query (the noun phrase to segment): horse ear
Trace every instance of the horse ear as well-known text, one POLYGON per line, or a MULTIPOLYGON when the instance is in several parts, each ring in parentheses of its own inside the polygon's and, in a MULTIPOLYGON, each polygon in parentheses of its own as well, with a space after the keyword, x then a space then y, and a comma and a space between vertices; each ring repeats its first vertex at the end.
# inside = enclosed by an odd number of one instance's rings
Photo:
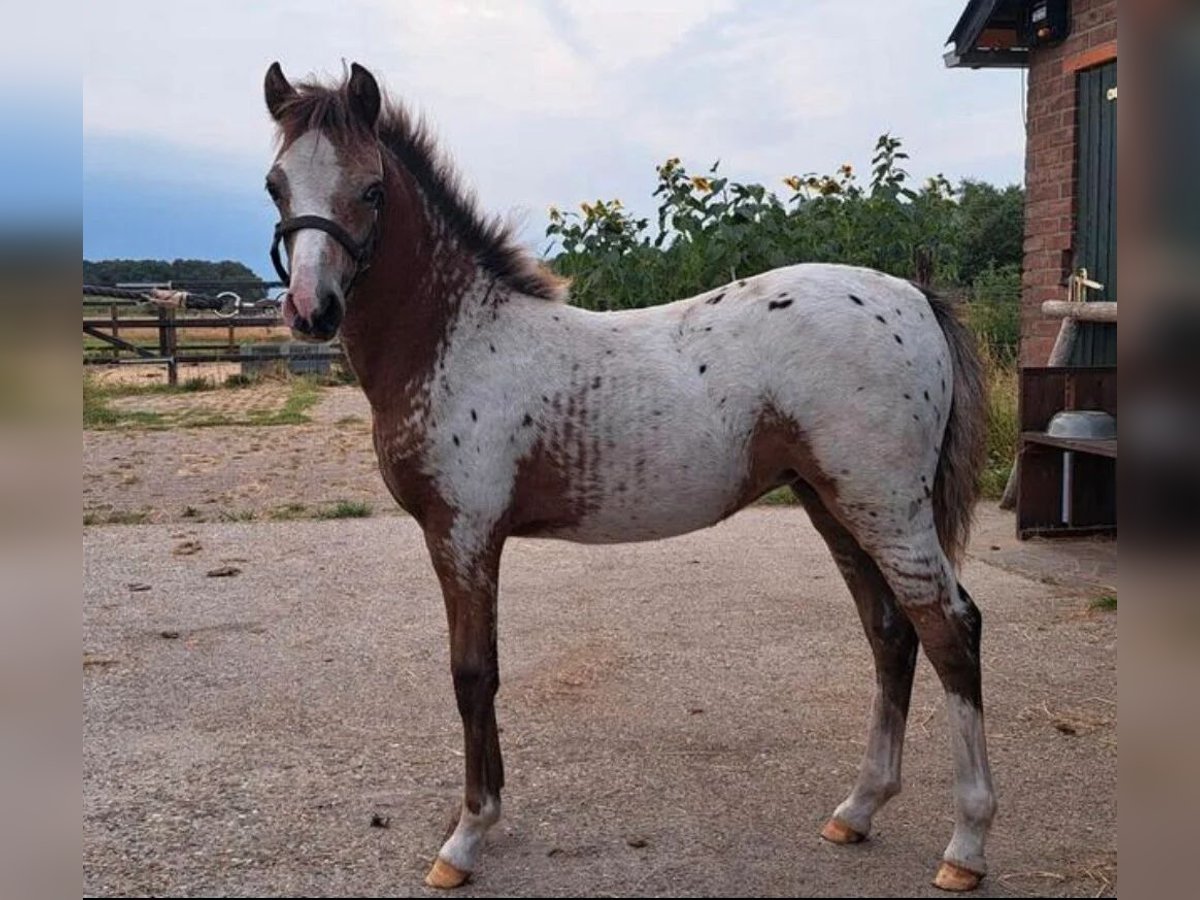
POLYGON ((288 81, 284 75, 279 62, 275 61, 267 70, 264 82, 264 94, 267 107, 273 119, 280 122, 282 109, 285 103, 296 95, 295 89, 288 81))
POLYGON ((356 63, 352 63, 348 92, 352 109, 369 127, 374 128, 380 112, 382 103, 380 89, 373 75, 365 68, 356 63))

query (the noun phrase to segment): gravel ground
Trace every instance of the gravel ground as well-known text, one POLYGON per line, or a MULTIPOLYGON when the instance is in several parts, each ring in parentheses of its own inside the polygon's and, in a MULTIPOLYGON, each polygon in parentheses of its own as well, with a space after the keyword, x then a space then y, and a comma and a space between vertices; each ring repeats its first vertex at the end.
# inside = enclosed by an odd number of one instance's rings
MULTIPOLYGON (((951 771, 941 693, 928 663, 920 662, 905 756, 905 791, 879 815, 871 841, 848 848, 824 844, 817 831, 850 786, 860 756, 872 680, 869 653, 848 594, 822 544, 798 508, 753 508, 714 528, 670 541, 607 548, 534 541, 511 541, 502 577, 500 718, 507 765, 505 817, 491 834, 480 870, 460 895, 741 895, 906 896, 937 893, 928 884, 952 828, 951 771)), ((84 893, 92 895, 428 895, 421 881, 458 798, 462 757, 440 598, 416 525, 405 517, 357 520, 109 526, 84 529, 84 893)), ((981 896, 1114 894, 1116 887, 1116 615, 1088 607, 1115 565, 1113 545, 1099 546, 1100 578, 1072 578, 1070 544, 1023 557, 1007 534, 1012 522, 991 509, 962 578, 985 613, 985 688, 990 746, 1000 805, 981 896)))
MULTIPOLYGON (((149 522, 195 522, 270 518, 281 514, 308 516, 344 500, 364 503, 379 513, 397 508, 380 478, 370 431, 370 408, 360 388, 347 386, 322 389, 319 403, 309 412, 311 424, 267 427, 225 426, 146 430, 133 428, 83 432, 83 512, 101 522, 120 515, 135 515, 149 522)), ((247 389, 119 398, 112 405, 120 409, 160 412, 199 407, 227 414, 235 403, 247 408, 280 409, 289 393, 287 387, 270 382, 247 389)))

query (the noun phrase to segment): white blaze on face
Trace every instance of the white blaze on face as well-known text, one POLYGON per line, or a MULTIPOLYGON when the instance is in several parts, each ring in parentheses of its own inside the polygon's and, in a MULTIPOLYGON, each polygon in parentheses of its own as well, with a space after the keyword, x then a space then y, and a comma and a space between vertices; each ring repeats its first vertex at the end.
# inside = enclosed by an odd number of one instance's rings
MULTIPOLYGON (((336 148, 316 130, 310 130, 295 141, 279 156, 277 164, 287 177, 291 217, 316 216, 337 221, 333 211, 335 198, 348 189, 336 148)), ((340 293, 340 283, 346 254, 331 236, 319 229, 300 229, 291 236, 289 260, 291 300, 299 316, 309 319, 317 313, 322 288, 340 293)))

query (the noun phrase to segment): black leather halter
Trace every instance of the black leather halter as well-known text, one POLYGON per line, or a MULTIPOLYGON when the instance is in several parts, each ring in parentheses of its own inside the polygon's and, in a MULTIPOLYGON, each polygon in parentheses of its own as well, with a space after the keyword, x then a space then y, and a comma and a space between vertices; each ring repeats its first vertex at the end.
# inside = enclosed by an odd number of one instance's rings
POLYGON ((378 223, 377 209, 370 229, 365 239, 360 244, 337 222, 320 216, 310 215, 302 215, 282 220, 276 224, 270 252, 270 257, 276 271, 283 283, 290 284, 291 277, 281 258, 280 249, 281 241, 288 235, 299 230, 312 229, 324 231, 336 240, 346 251, 354 262, 355 266, 351 279, 344 288, 347 292, 362 272, 369 268, 371 255, 374 248, 378 223))

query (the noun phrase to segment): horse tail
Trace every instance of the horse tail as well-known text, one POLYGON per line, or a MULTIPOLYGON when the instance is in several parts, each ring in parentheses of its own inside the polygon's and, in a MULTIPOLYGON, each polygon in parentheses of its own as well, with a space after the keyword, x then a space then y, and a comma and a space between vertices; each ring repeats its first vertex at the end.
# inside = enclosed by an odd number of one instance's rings
POLYGON ((941 445, 933 488, 932 502, 939 541, 952 564, 957 568, 967 545, 975 505, 979 492, 979 480, 986 456, 986 389, 983 369, 974 335, 960 319, 950 303, 922 288, 948 343, 953 370, 952 397, 948 421, 941 445))

